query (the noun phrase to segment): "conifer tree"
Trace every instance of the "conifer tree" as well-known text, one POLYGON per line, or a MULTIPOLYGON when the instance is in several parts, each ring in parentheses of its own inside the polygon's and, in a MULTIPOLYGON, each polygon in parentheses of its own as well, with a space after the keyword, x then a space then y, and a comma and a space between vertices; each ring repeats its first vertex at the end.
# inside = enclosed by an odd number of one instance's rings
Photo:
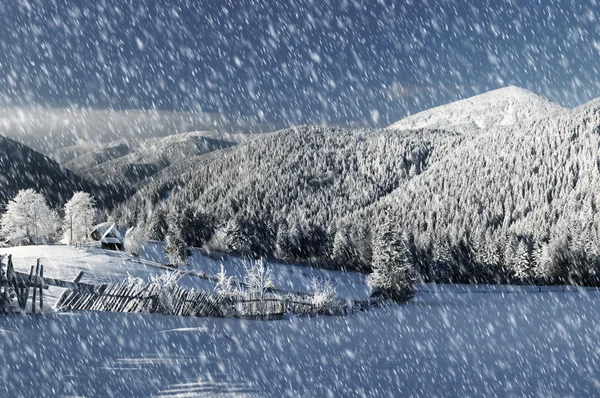
POLYGON ((524 240, 520 240, 515 250, 515 258, 512 262, 514 275, 518 280, 523 281, 528 281, 531 275, 531 263, 529 250, 528 246, 524 240))
POLYGON ((164 210, 160 207, 157 206, 152 212, 149 218, 149 222, 146 226, 146 232, 149 239, 157 240, 161 241, 165 239, 166 234, 168 227, 164 210))
POLYGON ((372 272, 368 278, 368 284, 384 297, 395 301, 402 302, 410 300, 416 293, 417 277, 412 253, 410 251, 410 243, 407 239, 403 238, 395 231, 390 223, 386 223, 381 228, 373 243, 373 251, 372 272))
POLYGON ((184 264, 187 258, 187 246, 183 237, 182 224, 182 212, 181 207, 177 206, 170 211, 167 217, 167 228, 165 252, 170 262, 177 265, 184 264))

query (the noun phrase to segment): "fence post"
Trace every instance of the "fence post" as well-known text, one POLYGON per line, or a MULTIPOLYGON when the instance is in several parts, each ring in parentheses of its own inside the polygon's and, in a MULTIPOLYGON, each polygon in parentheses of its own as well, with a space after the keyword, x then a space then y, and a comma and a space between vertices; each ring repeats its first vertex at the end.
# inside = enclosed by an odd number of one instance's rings
POLYGON ((28 301, 29 296, 29 292, 33 281, 34 271, 34 266, 31 266, 30 271, 28 282, 26 288, 26 292, 23 294, 26 294, 25 299, 24 305, 23 306, 23 310, 25 310, 27 299, 28 301))
POLYGON ((39 275, 39 271, 40 263, 38 258, 35 269, 35 278, 33 287, 34 287, 33 293, 32 304, 32 313, 35 314, 36 312, 36 308, 37 290, 37 286, 39 275))
POLYGON ((44 286, 43 277, 43 265, 41 265, 40 268, 40 273, 39 288, 39 292, 40 298, 39 296, 40 308, 40 313, 43 313, 43 284, 44 286))

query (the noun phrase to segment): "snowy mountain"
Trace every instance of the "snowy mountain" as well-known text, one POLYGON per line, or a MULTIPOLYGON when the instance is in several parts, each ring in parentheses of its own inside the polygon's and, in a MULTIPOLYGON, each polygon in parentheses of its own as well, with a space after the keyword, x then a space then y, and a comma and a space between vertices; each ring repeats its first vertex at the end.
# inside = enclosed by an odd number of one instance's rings
POLYGON ((105 144, 96 144, 88 147, 88 151, 79 154, 71 147, 63 148, 58 155, 64 158, 73 157, 62 165, 88 180, 103 184, 110 183, 132 186, 170 165, 213 151, 230 147, 244 141, 258 137, 260 135, 234 134, 221 134, 209 131, 197 131, 170 135, 165 137, 141 139, 142 140, 123 139, 105 144))
POLYGON ((69 199, 75 191, 82 190, 95 193, 98 197, 102 196, 101 190, 60 166, 57 162, 12 139, 0 136, 0 203, 4 204, 15 195, 20 189, 33 188, 44 195, 52 204, 63 203, 69 199))
POLYGON ((538 119, 542 117, 556 115, 566 112, 567 110, 556 104, 544 98, 519 87, 510 86, 488 92, 411 115, 387 127, 389 129, 396 129, 401 130, 427 128, 441 128, 462 131, 474 131, 489 128, 493 126, 506 126, 513 125, 526 120, 538 119))

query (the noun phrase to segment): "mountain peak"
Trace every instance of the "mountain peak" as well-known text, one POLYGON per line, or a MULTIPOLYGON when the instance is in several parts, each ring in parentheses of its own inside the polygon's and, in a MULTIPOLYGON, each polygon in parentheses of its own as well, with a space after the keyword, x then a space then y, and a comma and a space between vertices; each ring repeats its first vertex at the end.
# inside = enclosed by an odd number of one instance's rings
POLYGON ((513 125, 522 121, 564 111, 563 107, 525 89, 515 86, 507 86, 427 110, 409 116, 389 126, 390 129, 446 128, 463 130, 478 130, 500 125, 513 125))

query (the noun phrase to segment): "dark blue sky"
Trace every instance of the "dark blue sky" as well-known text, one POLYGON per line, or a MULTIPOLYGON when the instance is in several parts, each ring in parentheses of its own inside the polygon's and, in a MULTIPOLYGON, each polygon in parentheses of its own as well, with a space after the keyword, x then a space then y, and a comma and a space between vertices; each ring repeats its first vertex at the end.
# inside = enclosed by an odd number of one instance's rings
POLYGON ((0 1, 0 97, 3 103, 104 108, 147 108, 214 111, 232 115, 260 116, 269 122, 359 124, 382 126, 421 109, 510 84, 521 86, 570 107, 600 96, 600 7, 588 1, 533 1, 465 0, 396 2, 385 0, 337 1, 176 1, 127 1, 119 0, 75 2, 63 0, 16 1, 0 1))

